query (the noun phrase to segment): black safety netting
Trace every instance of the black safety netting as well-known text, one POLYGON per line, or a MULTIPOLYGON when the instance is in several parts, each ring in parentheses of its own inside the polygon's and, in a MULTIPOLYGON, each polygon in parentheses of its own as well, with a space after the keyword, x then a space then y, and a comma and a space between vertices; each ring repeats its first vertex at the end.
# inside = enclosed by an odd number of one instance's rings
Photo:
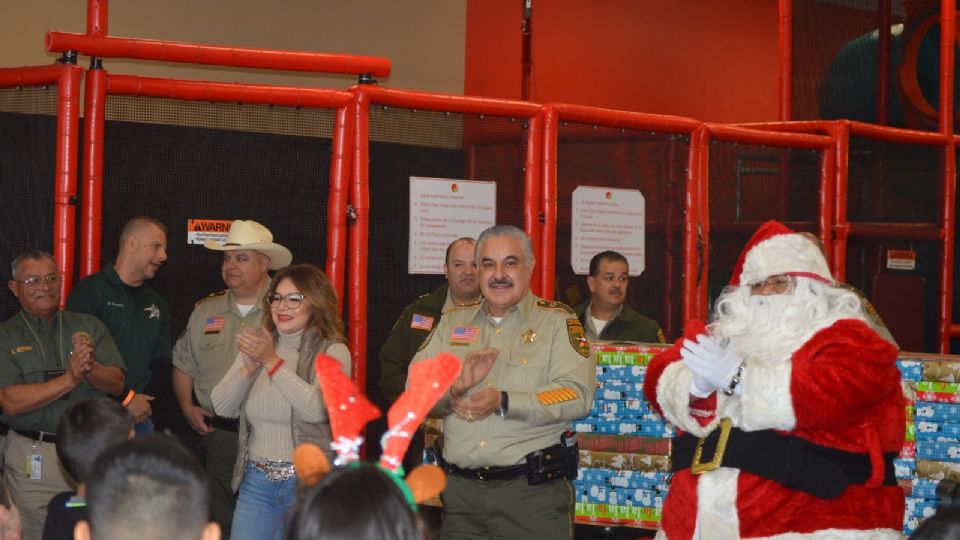
POLYGON ((818 233, 819 206, 823 152, 816 150, 774 147, 719 141, 713 141, 710 147, 709 174, 710 248, 708 283, 708 302, 712 305, 730 281, 732 273, 743 247, 758 227, 768 220, 775 219, 798 231, 818 233))
MULTIPOLYGON (((56 165, 58 86, 47 86, 0 89, 0 203, 3 209, 0 214, 0 280, 5 281, 11 278, 11 261, 19 253, 28 249, 39 249, 49 252, 53 251, 53 205, 56 165)), ((5 286, 0 298, 0 320, 6 320, 19 309, 16 297, 5 286)))
POLYGON ((168 226, 168 260, 150 284, 170 303, 174 337, 183 329, 197 299, 225 287, 221 277, 222 254, 188 242, 188 220, 256 220, 271 230, 275 241, 291 249, 295 262, 309 262, 325 268, 331 139, 335 111, 329 110, 222 103, 191 102, 140 97, 108 96, 104 147, 102 264, 110 264, 116 255, 120 229, 131 216, 150 215, 168 226))
MULTIPOLYGON (((941 289, 939 280, 942 257, 942 244, 937 238, 923 239, 898 238, 888 234, 865 237, 852 234, 848 242, 846 258, 846 282, 859 289, 870 299, 902 348, 913 351, 934 351, 938 349, 939 293, 941 289), (891 268, 888 259, 890 249, 915 253, 915 269, 891 268)), ((939 225, 942 214, 942 178, 943 148, 888 142, 851 136, 849 155, 846 218, 852 223, 903 224, 935 230, 939 225)))
POLYGON ((383 400, 378 385, 379 377, 378 352, 405 306, 445 282, 444 275, 412 274, 408 272, 409 212, 410 177, 422 177, 496 182, 496 221, 500 224, 512 224, 523 228, 524 184, 528 129, 528 119, 415 110, 370 104, 369 113, 369 154, 370 226, 367 287, 368 307, 368 355, 367 392, 376 399, 383 400))
MULTIPOLYGON (((586 274, 576 275, 571 257, 572 245, 572 212, 573 192, 579 185, 620 189, 639 190, 644 200, 644 244, 643 271, 631 280, 627 291, 627 304, 648 317, 659 322, 668 339, 679 336, 681 329, 684 200, 687 181, 686 172, 689 150, 689 137, 664 133, 562 122, 558 133, 557 152, 557 213, 555 297, 573 306, 589 300, 590 292, 586 283, 586 274)), ((604 248, 622 252, 613 245, 604 248)))
POLYGON ((937 19, 941 0, 895 0, 891 1, 890 25, 882 30, 889 38, 889 65, 885 83, 880 81, 881 4, 880 0, 794 0, 793 5, 793 86, 792 118, 797 120, 846 118, 870 123, 884 123, 878 111, 881 83, 887 88, 886 125, 922 130, 936 130, 939 97, 940 27, 937 19))

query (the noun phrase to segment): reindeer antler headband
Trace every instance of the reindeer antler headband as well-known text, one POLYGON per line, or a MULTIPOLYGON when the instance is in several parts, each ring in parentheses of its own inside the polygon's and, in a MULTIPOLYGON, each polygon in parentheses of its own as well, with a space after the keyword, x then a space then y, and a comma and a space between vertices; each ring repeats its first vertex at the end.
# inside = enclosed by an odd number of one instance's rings
MULTIPOLYGON (((450 353, 441 353, 438 357, 421 361, 410 365, 407 388, 388 411, 387 419, 389 428, 381 439, 382 453, 379 464, 397 483, 413 506, 438 494, 445 485, 445 476, 437 466, 419 466, 403 481, 402 458, 410 443, 413 434, 428 412, 449 388, 459 374, 462 362, 450 353)), ((380 410, 365 397, 342 370, 339 362, 323 354, 318 354, 315 363, 319 384, 327 407, 333 438, 332 446, 337 455, 333 465, 344 466, 359 460, 359 449, 363 442, 362 429, 368 422, 380 416, 380 410)), ((301 445, 296 449, 294 457, 298 474, 305 483, 311 485, 330 470, 330 465, 322 451, 314 445, 301 445)))

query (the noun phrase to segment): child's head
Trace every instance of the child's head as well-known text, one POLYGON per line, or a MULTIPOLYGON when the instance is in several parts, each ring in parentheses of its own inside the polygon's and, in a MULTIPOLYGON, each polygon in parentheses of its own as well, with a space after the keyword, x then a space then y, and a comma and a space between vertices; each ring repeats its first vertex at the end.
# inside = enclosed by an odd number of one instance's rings
POLYGON ((122 404, 107 398, 97 398, 78 402, 69 407, 61 417, 57 430, 58 443, 56 447, 57 454, 65 470, 78 482, 82 483, 86 481, 95 461, 105 450, 131 438, 134 423, 132 417, 122 404))
POLYGON ((388 474, 375 465, 361 464, 357 466, 337 467, 302 495, 288 530, 288 540, 336 540, 345 539, 370 540, 388 538, 402 540, 422 540, 424 536, 423 527, 418 517, 412 510, 406 497, 393 479, 389 478, 388 474))

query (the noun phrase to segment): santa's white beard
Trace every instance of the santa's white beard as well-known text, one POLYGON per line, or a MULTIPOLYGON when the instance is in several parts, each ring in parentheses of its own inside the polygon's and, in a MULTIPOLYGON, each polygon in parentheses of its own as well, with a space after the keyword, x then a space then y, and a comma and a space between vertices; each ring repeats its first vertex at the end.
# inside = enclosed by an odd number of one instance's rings
POLYGON ((808 282, 806 278, 798 277, 794 290, 786 293, 766 296, 750 294, 749 287, 740 287, 726 291, 718 301, 717 318, 709 330, 713 336, 730 342, 732 347, 745 358, 768 362, 779 362, 789 360, 790 355, 809 339, 812 334, 830 324, 840 316, 852 316, 859 308, 859 302, 852 302, 843 291, 808 282), (831 297, 838 301, 831 302, 831 297))

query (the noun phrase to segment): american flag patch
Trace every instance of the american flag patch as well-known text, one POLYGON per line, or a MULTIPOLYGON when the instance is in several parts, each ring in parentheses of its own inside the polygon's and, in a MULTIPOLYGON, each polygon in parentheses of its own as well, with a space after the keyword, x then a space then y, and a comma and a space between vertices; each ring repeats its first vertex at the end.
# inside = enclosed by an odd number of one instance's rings
POLYGON ((223 329, 225 321, 224 317, 218 317, 207 318, 205 322, 204 329, 204 333, 207 334, 218 333, 223 329))
POLYGON ((472 342, 476 337, 479 331, 479 327, 467 326, 458 326, 454 328, 450 337, 450 341, 452 345, 466 345, 472 342))
POLYGON ((427 316, 418 314, 414 314, 410 326, 411 329, 416 329, 429 331, 433 328, 434 318, 427 316))

